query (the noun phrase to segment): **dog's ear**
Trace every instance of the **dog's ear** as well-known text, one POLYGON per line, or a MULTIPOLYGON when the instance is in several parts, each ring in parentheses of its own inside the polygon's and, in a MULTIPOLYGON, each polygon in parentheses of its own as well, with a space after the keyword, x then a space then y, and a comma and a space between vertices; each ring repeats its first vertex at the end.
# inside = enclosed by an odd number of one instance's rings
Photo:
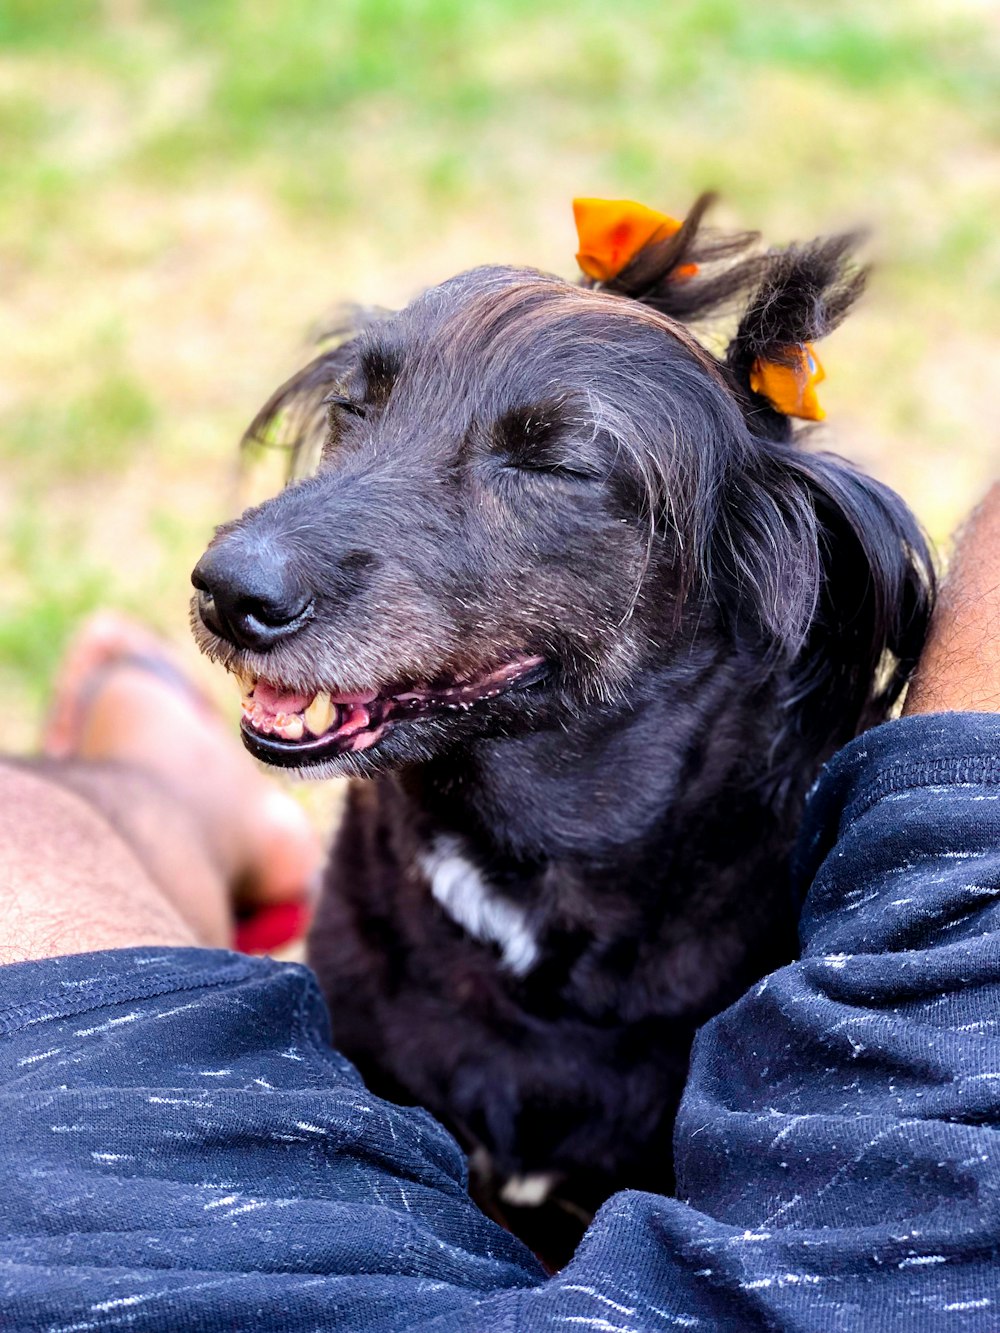
POLYGON ((935 587, 932 557, 924 537, 908 508, 893 492, 832 455, 805 453, 793 442, 793 417, 820 418, 812 387, 821 374, 811 345, 838 326, 864 289, 868 272, 852 258, 858 235, 845 234, 766 254, 762 279, 751 296, 726 355, 726 367, 758 447, 730 498, 731 527, 725 534, 723 559, 751 595, 766 636, 793 665, 795 690, 788 702, 791 722, 822 748, 834 748, 864 727, 884 719, 913 670, 928 627, 935 587))
MULTIPOLYGON (((794 688, 787 702, 789 724, 822 751, 830 751, 867 726, 885 719, 916 665, 928 627, 936 590, 933 560, 926 539, 909 509, 893 491, 831 454, 806 454, 791 445, 765 446, 756 465, 741 476, 722 512, 727 516, 718 533, 713 561, 728 595, 730 612, 738 622, 750 605, 765 645, 791 665, 794 688)), ((755 632, 744 620, 737 630, 755 632)))
POLYGON ((763 255, 762 277, 745 310, 726 354, 726 363, 753 433, 777 440, 791 439, 793 416, 821 417, 811 388, 822 376, 812 345, 838 326, 861 294, 869 272, 852 257, 860 235, 846 233, 763 255))

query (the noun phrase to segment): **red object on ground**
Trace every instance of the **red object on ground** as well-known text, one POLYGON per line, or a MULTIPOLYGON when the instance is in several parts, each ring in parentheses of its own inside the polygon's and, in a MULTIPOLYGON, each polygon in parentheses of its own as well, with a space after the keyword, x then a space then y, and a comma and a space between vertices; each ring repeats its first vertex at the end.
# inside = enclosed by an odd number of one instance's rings
POLYGON ((311 917, 310 904, 304 899, 295 901, 261 906, 237 920, 235 935, 235 947, 238 951, 253 954, 264 954, 292 943, 304 937, 311 917))

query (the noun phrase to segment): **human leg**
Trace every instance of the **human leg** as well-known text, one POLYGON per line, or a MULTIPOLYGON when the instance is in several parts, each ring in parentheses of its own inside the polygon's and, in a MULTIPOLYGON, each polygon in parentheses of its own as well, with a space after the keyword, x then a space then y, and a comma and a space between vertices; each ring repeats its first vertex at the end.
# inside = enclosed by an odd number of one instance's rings
MULTIPOLYGON (((183 871, 198 888, 199 911, 171 899, 137 853, 101 812, 101 804, 120 783, 124 802, 124 784, 142 796, 135 806, 148 806, 143 775, 76 771, 72 784, 54 780, 42 767, 34 769, 22 762, 0 763, 0 860, 3 888, 0 894, 0 963, 137 944, 197 945, 203 931, 206 939, 225 939, 224 886, 192 841, 183 871)), ((160 815, 167 824, 175 814, 183 822, 183 815, 164 802, 160 815)), ((191 835, 185 822, 185 841, 191 835)))
POLYGON ((260 773, 215 713, 178 674, 160 642, 120 617, 102 616, 82 631, 63 666, 43 757, 5 762, 1 767, 0 864, 6 865, 9 888, 0 907, 5 928, 3 961, 155 941, 215 945, 232 942, 232 898, 271 903, 302 896, 320 861, 320 845, 300 808, 260 773))

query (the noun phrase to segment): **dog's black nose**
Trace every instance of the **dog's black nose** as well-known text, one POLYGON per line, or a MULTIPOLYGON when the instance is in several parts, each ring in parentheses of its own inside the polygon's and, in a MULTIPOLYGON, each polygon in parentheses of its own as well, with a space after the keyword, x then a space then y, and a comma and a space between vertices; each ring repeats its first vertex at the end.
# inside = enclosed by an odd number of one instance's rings
POLYGON ((203 622, 212 632, 242 648, 263 651, 294 634, 311 619, 312 597, 295 578, 288 561, 274 544, 265 543, 249 548, 244 544, 223 538, 205 552, 191 576, 197 594, 198 612, 203 622))

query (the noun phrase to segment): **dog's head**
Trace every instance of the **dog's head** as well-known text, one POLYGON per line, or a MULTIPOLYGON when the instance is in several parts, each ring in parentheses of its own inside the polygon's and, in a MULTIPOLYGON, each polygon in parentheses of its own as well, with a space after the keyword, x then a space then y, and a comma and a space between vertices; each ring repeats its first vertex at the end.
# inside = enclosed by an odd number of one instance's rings
POLYGON ((290 424, 298 446, 323 438, 317 470, 219 531, 195 571, 195 629, 203 648, 241 678, 246 696, 243 739, 262 760, 319 773, 362 772, 419 761, 479 736, 566 725, 590 711, 636 710, 654 678, 662 690, 696 653, 746 661, 749 686, 780 677, 788 725, 822 753, 885 713, 914 664, 929 614, 932 586, 929 557, 918 528, 897 496, 830 455, 805 453, 793 440, 790 420, 752 388, 754 366, 822 335, 838 323, 863 284, 843 238, 765 255, 749 253, 749 238, 700 238, 701 202, 678 235, 643 249, 617 279, 596 290, 532 271, 481 267, 426 292, 400 313, 376 318, 320 356, 276 393, 250 429, 257 438, 290 424), (706 350, 685 323, 739 300, 745 305, 736 335, 721 359, 706 350))

